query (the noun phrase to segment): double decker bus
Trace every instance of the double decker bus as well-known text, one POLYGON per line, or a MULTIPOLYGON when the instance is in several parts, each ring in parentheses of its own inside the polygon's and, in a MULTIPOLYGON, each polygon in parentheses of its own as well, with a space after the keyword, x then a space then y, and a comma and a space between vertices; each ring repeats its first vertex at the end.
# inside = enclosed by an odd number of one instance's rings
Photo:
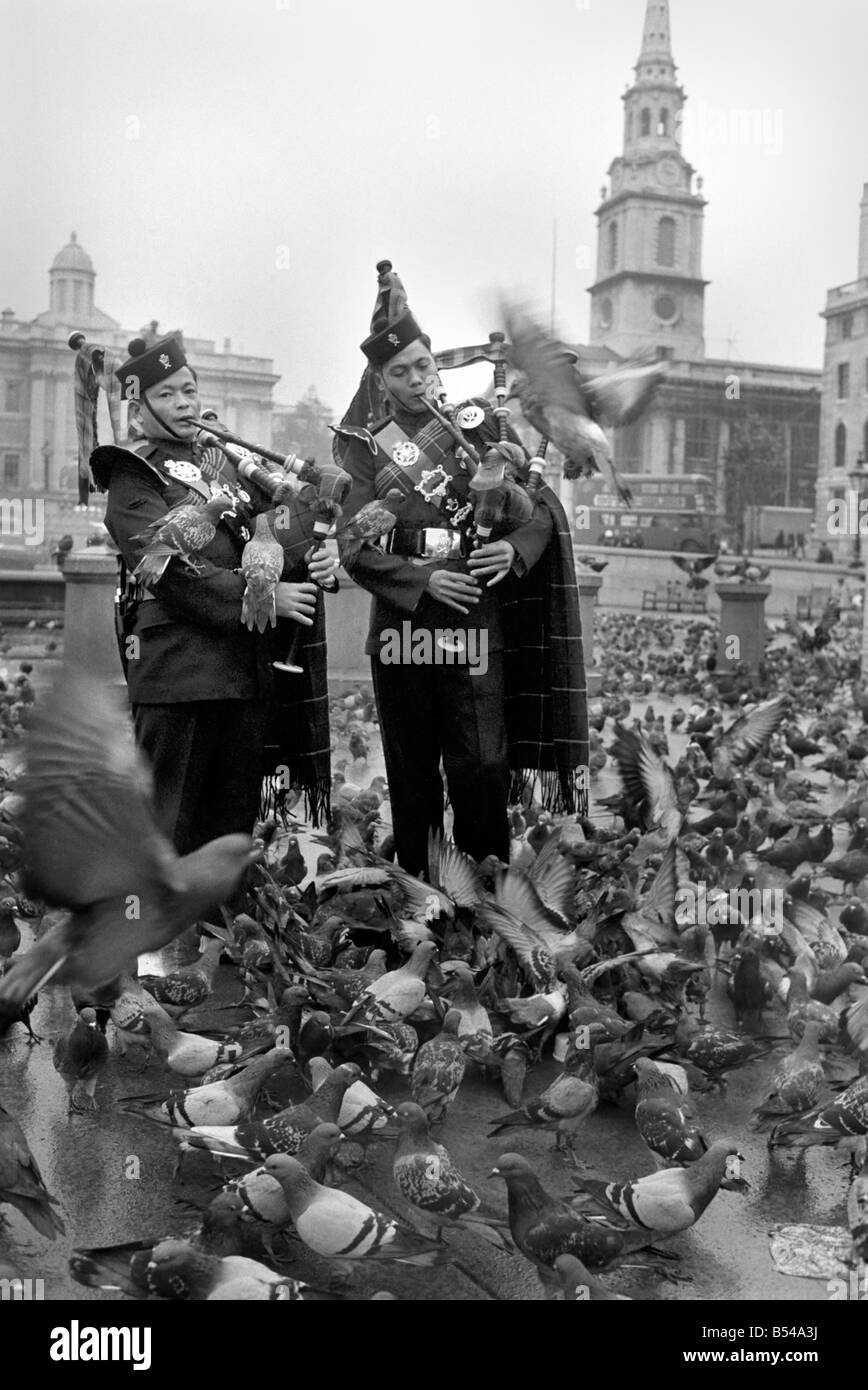
POLYGON ((716 512, 713 482, 703 474, 668 475, 642 474, 622 474, 622 480, 632 496, 631 507, 627 507, 618 496, 607 491, 605 481, 600 477, 578 480, 573 485, 573 524, 576 542, 593 545, 607 544, 693 553, 712 553, 726 528, 724 518, 716 512))

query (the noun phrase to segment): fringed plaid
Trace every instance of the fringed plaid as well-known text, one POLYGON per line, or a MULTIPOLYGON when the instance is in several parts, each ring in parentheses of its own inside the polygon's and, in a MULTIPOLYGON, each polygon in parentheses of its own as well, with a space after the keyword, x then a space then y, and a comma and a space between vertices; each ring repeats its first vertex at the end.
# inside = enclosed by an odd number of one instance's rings
POLYGON ((555 813, 588 814, 588 714, 580 613, 570 525, 558 498, 548 486, 541 487, 536 499, 549 510, 553 523, 553 537, 540 560, 522 580, 507 578, 501 588, 501 610, 504 634, 506 717, 511 772, 510 801, 517 802, 539 799, 545 809, 555 813))
POLYGON ((434 353, 436 365, 441 370, 457 369, 479 361, 487 361, 494 365, 508 360, 508 343, 489 343, 484 344, 445 350, 434 353))
POLYGON ((106 395, 114 443, 119 443, 121 428, 120 414, 121 396, 121 385, 114 373, 120 359, 109 349, 84 342, 76 353, 74 379, 74 403, 78 448, 78 504, 87 505, 90 493, 97 490, 89 464, 91 454, 98 444, 97 421, 99 389, 103 389, 106 395))

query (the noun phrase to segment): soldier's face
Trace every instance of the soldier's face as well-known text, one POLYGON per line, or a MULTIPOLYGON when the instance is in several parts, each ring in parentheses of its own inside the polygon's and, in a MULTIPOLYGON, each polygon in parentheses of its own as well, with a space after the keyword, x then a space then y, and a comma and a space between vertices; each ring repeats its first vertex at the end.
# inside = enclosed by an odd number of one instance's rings
POLYGON ((436 377, 437 369, 432 354, 421 339, 416 339, 381 368, 380 378, 387 395, 400 407, 413 413, 424 414, 427 410, 423 400, 426 387, 431 377, 436 377))
POLYGON ((143 393, 141 401, 141 423, 148 438, 178 439, 192 440, 196 433, 194 421, 198 419, 200 412, 200 401, 196 380, 188 367, 183 367, 143 393))

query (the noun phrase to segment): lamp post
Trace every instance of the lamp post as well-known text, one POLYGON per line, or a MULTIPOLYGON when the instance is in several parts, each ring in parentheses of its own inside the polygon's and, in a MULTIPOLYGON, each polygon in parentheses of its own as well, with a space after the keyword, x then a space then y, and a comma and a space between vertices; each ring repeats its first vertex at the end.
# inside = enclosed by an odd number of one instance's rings
POLYGON ((864 457, 861 451, 858 455, 854 466, 848 473, 848 480, 856 494, 857 503, 853 558, 849 567, 856 569, 862 567, 861 544, 861 505, 868 491, 868 470, 866 470, 864 457))

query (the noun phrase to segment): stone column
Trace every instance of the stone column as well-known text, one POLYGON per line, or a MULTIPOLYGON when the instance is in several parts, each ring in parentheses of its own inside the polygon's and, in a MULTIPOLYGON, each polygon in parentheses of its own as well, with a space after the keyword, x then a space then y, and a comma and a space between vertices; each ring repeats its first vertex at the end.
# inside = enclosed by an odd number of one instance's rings
POLYGON ((29 472, 26 486, 33 491, 43 491, 45 486, 44 479, 44 467, 43 446, 45 442, 45 408, 46 386, 45 377, 40 374, 30 378, 29 472))
POLYGON ((717 652, 717 675, 730 674, 741 662, 752 674, 756 675, 764 655, 765 641, 765 602, 772 589, 772 584, 731 580, 723 580, 714 585, 721 602, 720 622, 717 652))
POLYGON ((54 380, 54 412, 53 451, 49 477, 46 482, 50 490, 58 490, 61 471, 66 463, 67 422, 69 406, 69 396, 73 389, 72 382, 66 376, 56 376, 54 380))
POLYGON ((600 694, 602 687, 602 673, 594 667, 594 625, 596 601, 603 582, 603 576, 586 569, 580 564, 576 568, 581 617, 584 659, 588 693, 590 698, 600 694))
POLYGON ((124 676, 115 634, 114 615, 114 596, 117 585, 117 562, 115 553, 103 547, 89 547, 83 550, 73 550, 67 558, 64 569, 65 591, 64 624, 64 660, 83 666, 90 674, 112 686, 124 686, 124 676))

